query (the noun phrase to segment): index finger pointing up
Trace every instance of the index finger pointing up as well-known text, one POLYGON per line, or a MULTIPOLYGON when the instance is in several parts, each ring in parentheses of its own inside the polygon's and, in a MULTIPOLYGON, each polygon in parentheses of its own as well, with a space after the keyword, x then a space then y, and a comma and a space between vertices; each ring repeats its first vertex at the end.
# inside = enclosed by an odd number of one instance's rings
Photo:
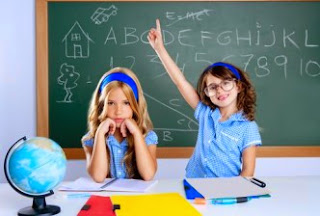
POLYGON ((158 19, 156 19, 156 27, 157 31, 161 32, 160 20, 158 19))

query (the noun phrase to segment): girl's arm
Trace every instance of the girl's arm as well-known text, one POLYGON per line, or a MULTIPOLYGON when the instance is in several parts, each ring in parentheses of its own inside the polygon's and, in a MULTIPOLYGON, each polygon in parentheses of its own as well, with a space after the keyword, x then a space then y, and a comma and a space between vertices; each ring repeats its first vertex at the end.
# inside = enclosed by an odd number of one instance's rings
POLYGON ((254 176, 255 165, 256 157, 256 146, 252 146, 245 149, 242 154, 243 165, 242 166, 242 170, 240 174, 242 176, 246 177, 250 177, 254 176))
POLYGON ((149 32, 148 39, 150 44, 157 54, 166 70, 172 80, 186 101, 191 107, 195 109, 200 99, 196 91, 193 87, 185 78, 182 72, 181 71, 172 59, 165 48, 163 42, 160 24, 160 22, 157 18, 156 23, 156 29, 152 28, 149 32))
POLYGON ((115 123, 110 119, 106 119, 105 121, 101 122, 101 123, 98 128, 95 135, 93 148, 87 146, 83 146, 86 155, 87 165, 87 171, 94 181, 99 182, 103 182, 107 175, 109 171, 108 165, 107 167, 108 162, 106 146, 106 137, 105 139, 107 133, 113 134, 115 130, 115 123))
POLYGON ((139 173, 143 180, 152 180, 157 170, 156 151, 156 145, 152 145, 148 146, 147 145, 143 136, 135 121, 131 119, 125 119, 120 128, 122 134, 125 138, 127 135, 127 129, 133 135, 134 139, 134 144, 136 160, 137 166, 139 173))

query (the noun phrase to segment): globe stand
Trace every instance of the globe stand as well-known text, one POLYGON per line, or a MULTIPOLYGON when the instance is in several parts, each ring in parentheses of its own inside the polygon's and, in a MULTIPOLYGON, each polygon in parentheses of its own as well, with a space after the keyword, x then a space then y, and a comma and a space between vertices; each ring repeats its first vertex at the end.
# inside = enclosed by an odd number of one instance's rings
POLYGON ((26 207, 19 210, 18 213, 19 216, 36 216, 34 215, 41 216, 46 216, 58 214, 60 212, 60 208, 59 206, 51 205, 46 205, 46 202, 45 197, 34 197, 33 199, 33 203, 32 207, 26 207))
POLYGON ((7 179, 10 186, 16 191, 20 194, 28 197, 33 198, 33 203, 31 208, 31 206, 23 208, 18 211, 18 215, 21 216, 46 216, 58 214, 61 210, 59 206, 51 205, 46 205, 46 202, 45 197, 54 194, 53 190, 50 190, 44 193, 38 194, 34 194, 25 192, 24 190, 17 186, 15 182, 13 182, 9 171, 9 159, 11 158, 12 154, 20 145, 23 141, 23 143, 27 141, 26 137, 22 137, 11 146, 6 155, 4 162, 4 167, 5 175, 7 179))

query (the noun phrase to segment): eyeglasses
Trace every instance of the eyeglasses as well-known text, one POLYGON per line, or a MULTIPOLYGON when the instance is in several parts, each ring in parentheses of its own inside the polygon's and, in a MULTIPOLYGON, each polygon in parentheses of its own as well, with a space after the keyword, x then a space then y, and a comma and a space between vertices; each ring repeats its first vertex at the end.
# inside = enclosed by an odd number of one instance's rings
POLYGON ((222 90, 226 91, 230 91, 234 88, 235 82, 233 82, 237 79, 233 79, 229 80, 224 80, 219 84, 211 84, 205 88, 204 89, 205 94, 209 97, 215 96, 218 88, 219 86, 222 90))

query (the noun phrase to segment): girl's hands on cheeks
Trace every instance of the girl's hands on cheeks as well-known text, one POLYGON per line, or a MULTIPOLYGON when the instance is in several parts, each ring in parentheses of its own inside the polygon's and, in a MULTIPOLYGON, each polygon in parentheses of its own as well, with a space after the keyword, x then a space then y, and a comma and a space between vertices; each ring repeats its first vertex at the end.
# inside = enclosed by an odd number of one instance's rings
POLYGON ((126 119, 121 123, 120 127, 120 131, 123 137, 126 137, 127 135, 128 130, 132 135, 135 135, 140 132, 140 130, 138 126, 134 120, 132 119, 126 119))
POLYGON ((106 134, 113 135, 116 129, 116 124, 112 119, 108 118, 106 119, 100 123, 99 128, 98 126, 97 133, 101 134, 99 133, 101 133, 105 135, 106 134))

